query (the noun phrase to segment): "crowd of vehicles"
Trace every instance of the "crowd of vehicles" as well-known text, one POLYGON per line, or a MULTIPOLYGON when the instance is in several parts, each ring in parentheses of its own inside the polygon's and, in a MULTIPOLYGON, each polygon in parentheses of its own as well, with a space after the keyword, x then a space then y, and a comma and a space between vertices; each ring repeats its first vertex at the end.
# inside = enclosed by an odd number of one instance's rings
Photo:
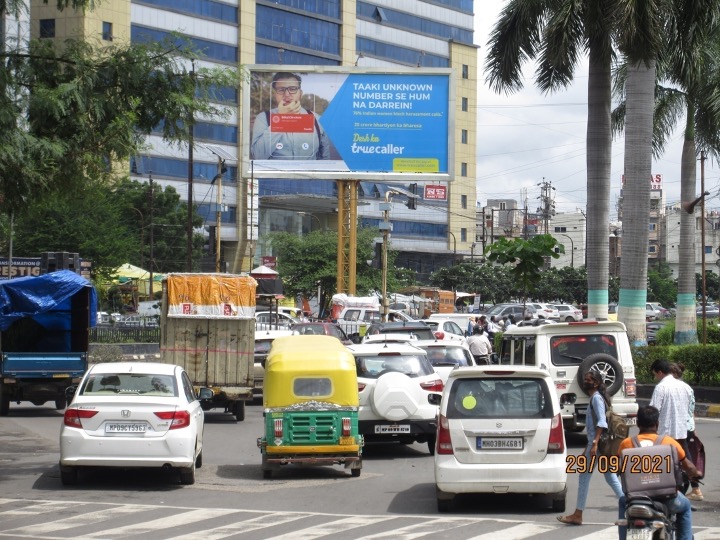
MULTIPOLYGON (((257 439, 263 478, 270 479, 275 471, 298 465, 343 465, 353 478, 361 474, 363 445, 374 443, 425 444, 434 461, 438 510, 450 510, 457 495, 468 493, 531 493, 546 498, 553 511, 564 511, 567 488, 565 431, 583 431, 589 398, 580 385, 584 374, 592 370, 602 373, 615 411, 632 424, 637 413, 635 374, 624 324, 606 321, 549 323, 557 318, 564 320, 561 306, 509 304, 492 307, 487 313, 531 313, 530 321, 548 322, 507 329, 491 366, 477 366, 466 344, 468 314, 436 314, 424 321, 404 317, 387 323, 371 315, 362 336, 349 336, 341 326, 328 321, 294 321, 283 328, 258 329, 262 316, 293 318, 292 312, 255 312, 253 279, 229 275, 169 274, 163 283, 160 362, 99 363, 62 382, 64 392, 57 406, 67 406, 60 435, 60 474, 63 485, 77 484, 83 471, 96 467, 158 467, 177 471, 182 484, 194 484, 196 469, 202 466, 204 413, 218 406, 243 421, 246 401, 263 395, 263 431, 257 439)), ((372 314, 372 307, 345 306, 342 311, 359 309, 372 314)), ((4 383, 2 398, 9 394, 4 383)))

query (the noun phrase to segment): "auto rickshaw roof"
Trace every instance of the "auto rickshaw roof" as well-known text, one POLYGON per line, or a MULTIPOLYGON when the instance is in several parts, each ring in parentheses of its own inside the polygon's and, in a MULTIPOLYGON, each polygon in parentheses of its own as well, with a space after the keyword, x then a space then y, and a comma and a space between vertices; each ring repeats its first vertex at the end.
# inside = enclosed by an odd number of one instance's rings
POLYGON ((354 356, 337 338, 329 336, 307 335, 280 336, 274 340, 265 365, 265 375, 263 385, 263 399, 265 407, 280 407, 314 400, 332 403, 342 406, 358 406, 357 374, 354 356), (330 378, 332 386, 332 394, 325 396, 298 396, 294 394, 294 383, 297 378, 330 378))

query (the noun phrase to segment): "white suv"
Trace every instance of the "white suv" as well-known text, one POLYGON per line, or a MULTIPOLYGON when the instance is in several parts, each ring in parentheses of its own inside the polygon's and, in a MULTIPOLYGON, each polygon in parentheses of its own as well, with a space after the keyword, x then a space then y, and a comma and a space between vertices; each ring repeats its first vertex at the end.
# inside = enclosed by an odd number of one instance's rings
POLYGON ((430 453, 434 453, 437 422, 437 406, 429 403, 428 396, 432 393, 442 393, 443 383, 429 362, 424 350, 409 344, 388 342, 348 346, 356 360, 360 404, 359 411, 359 429, 366 442, 377 441, 398 441, 402 443, 427 442, 430 453))
POLYGON ((566 429, 578 432, 584 430, 589 397, 582 388, 583 376, 590 371, 597 371, 602 375, 612 402, 613 411, 625 418, 628 424, 635 424, 638 406, 636 400, 636 380, 630 346, 624 324, 616 321, 589 321, 538 326, 514 327, 505 332, 498 360, 501 365, 526 365, 539 367, 548 370, 553 379, 562 410, 563 423, 566 429))

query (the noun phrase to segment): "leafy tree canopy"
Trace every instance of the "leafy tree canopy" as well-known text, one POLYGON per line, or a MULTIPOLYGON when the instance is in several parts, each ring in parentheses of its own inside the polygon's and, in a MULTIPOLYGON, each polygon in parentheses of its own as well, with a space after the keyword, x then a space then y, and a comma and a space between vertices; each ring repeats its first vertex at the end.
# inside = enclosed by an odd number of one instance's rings
MULTIPOLYGON (((0 53, 0 191, 0 199, 5 210, 21 212, 28 202, 39 199, 49 192, 74 189, 91 181, 112 176, 112 163, 122 163, 140 150, 147 134, 159 130, 166 141, 178 143, 188 140, 189 119, 198 116, 222 116, 228 113, 219 92, 225 87, 238 87, 238 74, 232 69, 190 69, 190 62, 200 56, 187 46, 179 46, 176 38, 171 42, 101 47, 78 41, 66 40, 61 48, 54 48, 51 40, 33 41, 27 51, 21 48, 0 53)), ((60 2, 66 5, 82 5, 84 2, 60 2)))

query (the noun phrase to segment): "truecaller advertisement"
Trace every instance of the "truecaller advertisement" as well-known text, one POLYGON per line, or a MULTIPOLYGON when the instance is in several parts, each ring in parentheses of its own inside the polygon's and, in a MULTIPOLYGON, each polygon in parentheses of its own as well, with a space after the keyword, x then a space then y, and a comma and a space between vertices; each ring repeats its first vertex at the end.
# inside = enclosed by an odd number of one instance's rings
POLYGON ((451 76, 452 70, 446 69, 386 71, 380 72, 364 69, 357 72, 351 68, 318 68, 317 72, 298 66, 252 66, 244 97, 246 114, 243 144, 243 170, 245 176, 300 178, 343 178, 408 181, 408 176, 422 180, 450 180, 452 175, 453 149, 450 143, 453 122, 451 76))

